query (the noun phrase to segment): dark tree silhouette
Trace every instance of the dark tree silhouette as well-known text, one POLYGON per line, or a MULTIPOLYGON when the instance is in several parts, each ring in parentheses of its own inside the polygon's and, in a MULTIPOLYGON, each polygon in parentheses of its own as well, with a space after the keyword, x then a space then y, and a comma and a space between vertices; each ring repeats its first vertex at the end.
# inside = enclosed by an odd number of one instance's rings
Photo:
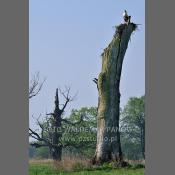
POLYGON ((65 103, 61 105, 59 101, 58 89, 56 89, 55 102, 55 108, 53 112, 46 115, 44 122, 40 122, 38 118, 37 120, 38 126, 39 126, 41 130, 40 134, 30 128, 29 129, 29 136, 35 139, 38 142, 34 142, 30 144, 35 147, 37 147, 36 148, 45 146, 49 147, 51 156, 54 160, 56 160, 60 161, 62 156, 62 150, 64 147, 73 146, 75 146, 71 143, 66 143, 61 140, 63 132, 64 131, 60 130, 62 127, 62 122, 66 123, 70 125, 75 125, 79 123, 83 120, 83 117, 81 117, 80 121, 75 122, 77 123, 72 123, 72 122, 68 120, 63 118, 63 114, 69 102, 73 101, 75 97, 76 96, 72 97, 70 95, 70 88, 66 87, 66 88, 64 92, 59 89, 60 94, 64 97, 65 101, 65 103))

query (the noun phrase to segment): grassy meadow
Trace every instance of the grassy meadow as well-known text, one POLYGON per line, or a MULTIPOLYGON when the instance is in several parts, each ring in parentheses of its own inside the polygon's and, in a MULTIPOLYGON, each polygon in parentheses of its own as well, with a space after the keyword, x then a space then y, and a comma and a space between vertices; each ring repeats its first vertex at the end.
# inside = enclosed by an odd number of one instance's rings
POLYGON ((50 160, 31 160, 29 163, 29 175, 69 175, 67 174, 74 175, 144 175, 144 168, 133 165, 132 167, 128 168, 120 168, 116 169, 106 165, 101 167, 97 167, 95 168, 88 165, 87 161, 84 160, 80 161, 69 160, 63 161, 60 163, 54 162, 50 160))

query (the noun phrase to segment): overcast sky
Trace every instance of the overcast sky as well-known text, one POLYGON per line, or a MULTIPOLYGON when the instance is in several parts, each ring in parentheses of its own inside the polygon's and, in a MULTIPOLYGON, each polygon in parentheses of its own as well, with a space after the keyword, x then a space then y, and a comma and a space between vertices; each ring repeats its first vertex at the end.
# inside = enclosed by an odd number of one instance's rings
POLYGON ((66 109, 67 115, 72 108, 80 108, 86 106, 97 106, 97 100, 98 96, 96 86, 92 81, 93 77, 97 77, 101 69, 101 54, 103 50, 110 42, 115 31, 113 26, 120 24, 122 22, 122 14, 125 8, 132 17, 132 21, 139 25, 139 29, 132 36, 124 61, 121 82, 121 106, 125 105, 129 97, 136 96, 142 96, 145 92, 145 4, 144 0, 61 0, 30 0, 29 3, 30 7, 29 12, 29 64, 30 66, 29 71, 30 76, 39 70, 41 78, 47 77, 47 79, 41 92, 37 97, 30 100, 30 124, 34 126, 34 122, 31 115, 33 115, 37 117, 40 113, 44 115, 47 112, 52 112, 54 105, 55 88, 59 87, 63 89, 65 85, 71 86, 71 91, 74 95, 78 90, 78 95, 75 101, 69 104, 68 108, 66 109))

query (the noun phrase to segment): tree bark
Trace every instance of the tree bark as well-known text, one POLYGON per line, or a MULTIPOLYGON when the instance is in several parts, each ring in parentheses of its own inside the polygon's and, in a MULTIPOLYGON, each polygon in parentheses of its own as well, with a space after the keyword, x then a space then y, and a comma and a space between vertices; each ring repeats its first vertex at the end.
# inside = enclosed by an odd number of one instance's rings
POLYGON ((133 23, 127 24, 122 24, 116 27, 116 32, 111 42, 102 55, 102 70, 98 77, 98 81, 97 81, 99 97, 98 105, 97 126, 97 140, 96 151, 93 162, 96 163, 101 163, 109 161, 114 160, 121 162, 122 160, 122 153, 120 140, 119 125, 120 101, 120 89, 119 91, 122 66, 124 56, 127 49, 131 34, 135 30, 137 26, 133 23))
POLYGON ((52 142, 53 145, 51 149, 51 153, 53 160, 57 160, 60 161, 62 156, 62 146, 60 142, 60 138, 62 137, 62 133, 60 132, 58 132, 61 127, 61 123, 62 119, 61 118, 62 112, 59 108, 59 104, 58 89, 56 89, 55 104, 55 109, 53 114, 53 118, 52 129, 53 129, 52 142))

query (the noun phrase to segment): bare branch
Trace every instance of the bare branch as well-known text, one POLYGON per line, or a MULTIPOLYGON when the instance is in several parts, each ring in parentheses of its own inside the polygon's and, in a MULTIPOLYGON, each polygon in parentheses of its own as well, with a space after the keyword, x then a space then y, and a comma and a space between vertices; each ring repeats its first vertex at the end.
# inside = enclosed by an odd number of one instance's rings
POLYGON ((93 81, 96 85, 98 83, 98 79, 96 78, 94 78, 93 81))
POLYGON ((29 136, 37 140, 45 143, 49 145, 51 145, 51 143, 48 139, 44 138, 43 133, 43 128, 42 131, 41 136, 36 132, 29 128, 29 136))
POLYGON ((31 98, 36 96, 41 90, 45 81, 46 81, 46 77, 41 83, 40 78, 39 72, 37 72, 33 77, 31 81, 30 80, 29 95, 29 99, 31 99, 31 98))
POLYGON ((92 80, 97 86, 97 90, 99 90, 98 85, 98 80, 99 79, 95 78, 92 80))
POLYGON ((53 113, 49 113, 45 115, 49 115, 53 116, 55 114, 53 113))
POLYGON ((30 143, 30 145, 36 148, 43 147, 47 147, 49 145, 45 144, 34 143, 30 143))
POLYGON ((29 128, 29 137, 30 135, 33 139, 34 138, 39 141, 43 141, 43 140, 39 135, 39 134, 34 131, 33 130, 29 128))
POLYGON ((65 86, 65 91, 62 91, 59 87, 59 91, 60 93, 65 99, 66 100, 65 103, 64 103, 62 108, 61 111, 64 112, 65 108, 66 108, 68 103, 71 102, 76 98, 77 94, 77 93, 73 96, 74 97, 70 96, 70 90, 71 88, 67 86, 65 86))
POLYGON ((82 121, 83 123, 83 119, 84 117, 85 116, 81 115, 80 120, 74 123, 73 123, 70 121, 66 119, 62 119, 62 121, 66 123, 74 126, 81 123, 82 121))
POLYGON ((53 145, 52 142, 51 142, 48 140, 39 136, 39 134, 35 132, 31 129, 29 127, 29 136, 37 140, 37 141, 44 142, 40 144, 36 143, 32 145, 31 143, 31 146, 34 146, 39 147, 39 145, 42 146, 56 146, 58 145, 53 145))

